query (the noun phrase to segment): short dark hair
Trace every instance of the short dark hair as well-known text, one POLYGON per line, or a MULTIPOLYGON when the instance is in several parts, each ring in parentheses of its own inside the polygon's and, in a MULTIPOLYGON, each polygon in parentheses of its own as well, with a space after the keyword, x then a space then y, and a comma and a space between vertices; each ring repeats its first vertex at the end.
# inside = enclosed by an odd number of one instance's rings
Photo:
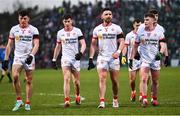
POLYGON ((101 12, 102 14, 104 11, 108 11, 107 10, 112 12, 111 8, 103 8, 101 12))
POLYGON ((140 23, 142 21, 140 19, 136 19, 132 22, 134 25, 135 22, 140 23))
POLYGON ((26 16, 30 17, 30 13, 26 10, 22 10, 18 12, 18 15, 23 17, 26 16))
POLYGON ((147 12, 149 13, 156 14, 158 14, 158 11, 155 9, 151 9, 147 12))
POLYGON ((151 13, 148 13, 143 16, 145 17, 150 17, 155 19, 155 15, 151 13))
POLYGON ((71 19, 72 19, 72 15, 70 14, 65 14, 63 17, 63 21, 65 19, 66 20, 70 18, 71 19))

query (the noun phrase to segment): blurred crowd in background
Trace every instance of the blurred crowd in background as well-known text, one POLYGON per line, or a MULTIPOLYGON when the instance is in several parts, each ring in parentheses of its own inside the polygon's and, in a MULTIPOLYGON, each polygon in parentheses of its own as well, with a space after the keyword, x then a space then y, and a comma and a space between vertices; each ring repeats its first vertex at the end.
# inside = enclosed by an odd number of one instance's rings
MULTIPOLYGON (((89 48, 91 40, 92 35, 92 31, 95 26, 101 23, 100 16, 100 12, 104 7, 108 7, 112 9, 114 18, 113 17, 113 22, 121 26, 125 35, 132 30, 132 21, 136 18, 140 18, 143 22, 143 16, 149 9, 154 8, 159 11, 159 24, 163 26, 166 30, 165 35, 166 36, 168 45, 170 58, 176 59, 180 59, 180 4, 180 0, 161 0, 159 5, 156 0, 115 0, 117 1, 106 0, 106 2, 104 3, 100 1, 95 1, 97 2, 92 4, 91 2, 86 3, 79 1, 78 5, 72 5, 71 1, 63 1, 62 6, 57 7, 50 10, 45 10, 38 13, 38 6, 33 7, 28 9, 31 13, 31 21, 30 23, 38 28, 40 33, 40 48, 36 57, 36 68, 49 68, 51 65, 51 61, 53 56, 53 52, 56 42, 56 37, 57 31, 63 28, 62 21, 62 16, 66 13, 72 13, 74 20, 74 25, 80 28, 84 34, 85 39, 87 44, 87 48, 83 58, 83 60, 88 60, 89 48)), ((0 25, 1 25, 0 32, 0 45, 2 46, 7 44, 8 37, 10 28, 18 23, 17 16, 17 12, 23 8, 23 6, 19 4, 19 8, 11 14, 7 12, 0 14, 0 20, 1 18, 0 25)))

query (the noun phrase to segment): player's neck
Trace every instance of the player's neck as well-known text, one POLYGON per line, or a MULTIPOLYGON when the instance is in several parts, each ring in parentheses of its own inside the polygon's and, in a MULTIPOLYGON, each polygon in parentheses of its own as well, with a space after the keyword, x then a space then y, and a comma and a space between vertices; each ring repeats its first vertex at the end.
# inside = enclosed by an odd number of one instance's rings
POLYGON ((64 30, 67 31, 72 31, 73 27, 74 26, 69 26, 71 27, 64 27, 64 30))
POLYGON ((22 28, 26 28, 30 25, 29 24, 25 25, 19 24, 19 27, 22 28))
POLYGON ((109 26, 113 23, 111 22, 103 22, 103 25, 104 27, 109 26))
POLYGON ((147 27, 145 27, 146 32, 147 31, 153 31, 155 27, 156 26, 151 25, 147 27))

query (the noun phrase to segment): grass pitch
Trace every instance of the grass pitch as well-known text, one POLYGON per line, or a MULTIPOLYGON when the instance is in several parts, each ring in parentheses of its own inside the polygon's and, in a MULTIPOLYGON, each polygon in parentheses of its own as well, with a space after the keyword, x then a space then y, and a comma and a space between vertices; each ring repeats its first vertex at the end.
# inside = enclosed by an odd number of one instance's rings
MULTIPOLYGON (((120 70, 119 83, 119 97, 120 107, 116 109, 112 108, 112 97, 111 82, 109 77, 107 80, 107 87, 105 100, 106 100, 106 109, 96 109, 99 103, 98 84, 98 78, 96 70, 89 71, 85 70, 81 70, 81 87, 82 105, 78 106, 74 104, 74 91, 72 81, 71 82, 71 104, 70 108, 66 109, 63 108, 64 97, 63 96, 63 76, 61 70, 42 69, 36 70, 34 74, 33 85, 33 94, 31 102, 31 111, 25 111, 24 106, 19 110, 15 112, 11 111, 14 106, 15 102, 15 93, 12 84, 8 84, 8 78, 4 78, 4 79, 0 84, 0 115, 171 115, 169 114, 176 115, 180 115, 180 67, 175 68, 162 68, 161 73, 160 79, 158 100, 160 105, 154 108, 150 103, 150 93, 148 96, 149 104, 147 108, 142 108, 138 100, 134 102, 130 102, 130 90, 128 74, 127 68, 123 68, 120 70)), ((23 81, 24 77, 22 72, 21 80, 23 101, 25 100, 25 84, 23 81)), ((138 95, 139 76, 136 81, 136 90, 138 95)))

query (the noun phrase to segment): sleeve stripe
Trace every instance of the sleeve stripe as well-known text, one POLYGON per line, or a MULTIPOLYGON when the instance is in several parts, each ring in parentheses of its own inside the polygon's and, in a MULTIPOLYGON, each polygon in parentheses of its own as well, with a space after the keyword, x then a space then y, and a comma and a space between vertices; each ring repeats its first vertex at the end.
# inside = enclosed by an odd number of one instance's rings
POLYGON ((167 39, 163 38, 158 41, 160 42, 166 42, 166 40, 167 39))
POLYGON ((9 39, 14 40, 14 38, 9 37, 9 39))
POLYGON ((122 33, 117 35, 117 39, 122 38, 124 38, 124 34, 122 33))
POLYGON ((58 41, 55 43, 60 44, 62 43, 58 41))
POLYGON ((98 39, 98 37, 92 37, 92 39, 98 39))
POLYGON ((83 36, 79 36, 78 39, 79 40, 83 39, 85 37, 83 36))
POLYGON ((39 39, 39 35, 33 35, 33 39, 39 39))
POLYGON ((136 42, 135 40, 135 44, 139 44, 141 42, 136 42))

